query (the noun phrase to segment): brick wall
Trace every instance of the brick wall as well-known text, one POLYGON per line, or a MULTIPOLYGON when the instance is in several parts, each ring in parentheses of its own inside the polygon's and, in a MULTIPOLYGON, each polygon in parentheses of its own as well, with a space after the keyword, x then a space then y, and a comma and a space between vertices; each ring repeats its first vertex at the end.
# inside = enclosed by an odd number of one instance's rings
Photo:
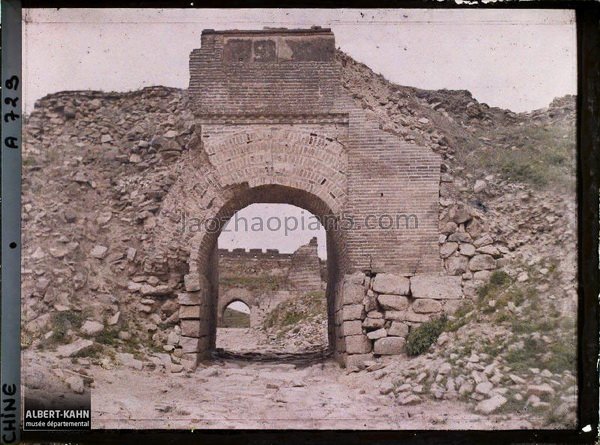
POLYGON ((201 48, 193 51, 190 57, 190 93, 195 99, 197 113, 217 114, 296 113, 316 113, 329 111, 334 103, 339 87, 339 67, 333 62, 335 48, 334 37, 330 30, 300 30, 284 32, 270 31, 265 32, 229 31, 223 32, 203 31, 201 48))
POLYGON ((322 278, 322 270, 326 269, 324 261, 319 259, 317 251, 317 239, 313 238, 308 244, 301 246, 293 253, 281 253, 276 249, 268 249, 264 251, 260 249, 218 249, 219 269, 219 284, 217 317, 220 325, 224 310, 232 301, 243 301, 250 309, 251 326, 260 326, 266 315, 280 303, 293 297, 303 295, 311 291, 324 290, 325 282, 322 278))
POLYGON ((339 67, 334 60, 334 35, 327 29, 205 32, 201 48, 193 51, 190 58, 190 91, 204 148, 222 186, 247 184, 251 187, 278 184, 308 191, 327 205, 329 211, 352 218, 355 225, 346 232, 345 242, 338 254, 348 271, 394 272, 408 275, 441 270, 438 243, 439 156, 426 148, 402 142, 395 136, 380 129, 376 121, 341 89, 339 67))
POLYGON ((377 123, 363 110, 358 108, 350 98, 341 96, 339 106, 349 113, 348 157, 348 199, 346 210, 360 226, 348 232, 347 237, 348 259, 352 270, 379 272, 391 272, 409 275, 417 273, 436 272, 441 270, 438 242, 438 222, 440 157, 427 148, 402 142, 395 136, 379 129, 377 123))

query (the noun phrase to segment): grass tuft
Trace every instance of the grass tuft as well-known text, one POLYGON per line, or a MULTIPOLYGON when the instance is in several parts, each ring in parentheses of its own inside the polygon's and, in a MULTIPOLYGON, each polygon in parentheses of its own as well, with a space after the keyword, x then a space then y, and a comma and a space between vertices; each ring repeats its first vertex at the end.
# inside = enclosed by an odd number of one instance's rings
POLYGON ((42 341, 42 346, 52 347, 58 344, 62 344, 67 343, 69 339, 67 334, 70 329, 75 330, 80 328, 83 323, 84 317, 82 313, 71 310, 58 312, 52 314, 51 318, 52 334, 49 338, 42 341))
POLYGON ((443 315, 442 317, 426 322, 411 330, 408 336, 406 345, 407 355, 412 356, 416 356, 426 352, 437 339, 444 330, 448 319, 443 315))

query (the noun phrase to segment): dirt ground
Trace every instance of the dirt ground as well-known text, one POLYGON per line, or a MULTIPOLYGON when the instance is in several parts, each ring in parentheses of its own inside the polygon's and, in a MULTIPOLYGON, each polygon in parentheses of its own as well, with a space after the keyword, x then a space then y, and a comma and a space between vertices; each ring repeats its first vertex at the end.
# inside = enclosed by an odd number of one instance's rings
MULTIPOLYGON (((284 357, 275 362, 217 358, 201 365, 192 373, 173 373, 165 366, 150 367, 145 361, 142 371, 125 365, 107 365, 106 361, 101 366, 82 360, 83 367, 67 359, 60 360, 48 352, 25 353, 25 365, 30 372, 52 370, 44 379, 47 383, 52 381, 54 389, 60 385, 57 376, 63 374, 65 368, 72 368, 91 377, 92 419, 93 428, 116 429, 120 428, 237 429, 432 429, 532 428, 529 422, 500 415, 483 416, 472 412, 466 403, 458 401, 433 401, 425 400, 418 404, 405 406, 398 405, 392 394, 381 394, 371 375, 365 372, 349 373, 331 359, 312 360, 308 355, 306 362, 284 357)), ((265 339, 259 332, 243 329, 226 329, 219 332, 219 347, 244 352, 255 351, 265 339)), ((271 349, 271 358, 281 351, 271 349)))
POLYGON ((460 402, 426 402, 413 406, 397 406, 390 395, 371 394, 359 386, 354 386, 351 376, 345 375, 333 361, 304 367, 282 364, 245 364, 237 362, 216 363, 189 375, 172 375, 167 378, 141 371, 96 369, 95 374, 96 388, 92 391, 93 423, 94 428, 167 428, 190 429, 215 428, 238 429, 430 429, 527 428, 529 422, 516 420, 507 423, 494 420, 494 416, 480 416, 466 410, 466 405, 460 402))

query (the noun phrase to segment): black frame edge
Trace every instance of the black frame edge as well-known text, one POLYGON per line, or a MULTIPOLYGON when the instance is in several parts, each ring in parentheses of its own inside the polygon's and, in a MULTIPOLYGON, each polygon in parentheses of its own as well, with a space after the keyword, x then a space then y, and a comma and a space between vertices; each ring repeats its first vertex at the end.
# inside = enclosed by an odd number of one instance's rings
POLYGON ((1 320, 0 351, 1 356, 0 365, 0 443, 7 444, 18 443, 20 439, 21 403, 20 323, 21 317, 21 213, 21 159, 22 137, 21 131, 22 117, 22 17, 20 0, 2 0, 2 67, 1 74, 2 84, 1 159, 1 193, 2 197, 1 210, 1 259, 2 263, 1 276, 0 311, 1 320))
MULTIPOLYGON (((577 18, 577 60, 578 66, 577 127, 578 261, 578 389, 578 430, 466 431, 300 431, 195 430, 94 430, 89 433, 47 433, 25 432, 22 438, 28 442, 51 441, 67 441, 77 443, 129 442, 142 439, 147 444, 192 443, 206 442, 213 443, 309 443, 313 444, 343 441, 347 444, 382 443, 481 443, 543 442, 548 443, 593 443, 597 441, 599 416, 598 363, 599 346, 598 342, 600 277, 598 253, 600 166, 600 2, 545 0, 518 4, 511 0, 498 4, 479 4, 486 9, 523 8, 573 8, 577 18), (581 431, 587 424, 591 427, 590 431, 581 431)), ((370 7, 473 8, 478 6, 424 0, 394 1, 383 0, 375 6, 361 1, 347 7, 370 7)), ((192 7, 203 6, 217 7, 217 3, 212 0, 196 2, 191 6, 188 1, 140 1, 124 0, 120 7, 192 7)), ((41 0, 24 0, 24 7, 82 7, 117 6, 113 0, 85 4, 72 0, 45 1, 41 0)), ((332 0, 318 1, 289 1, 279 7, 335 7, 337 2, 332 0)), ((272 2, 251 0, 242 4, 239 0, 225 0, 219 3, 224 7, 258 6, 265 7, 277 7, 272 2)))
POLYGON ((580 429, 589 425, 596 437, 598 431, 599 413, 598 371, 597 366, 599 349, 598 344, 598 317, 599 273, 598 237, 599 233, 600 143, 600 92, 600 3, 594 3, 577 9, 578 67, 578 185, 578 242, 579 246, 578 259, 579 287, 578 322, 579 425, 580 429))

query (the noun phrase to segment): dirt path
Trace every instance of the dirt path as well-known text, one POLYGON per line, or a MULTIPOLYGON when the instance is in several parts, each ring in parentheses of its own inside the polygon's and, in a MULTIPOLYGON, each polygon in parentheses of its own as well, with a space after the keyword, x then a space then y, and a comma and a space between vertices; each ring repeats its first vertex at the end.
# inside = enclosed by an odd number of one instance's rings
MULTIPOLYGON (((308 363, 284 357, 277 362, 267 362, 217 358, 200 366, 194 373, 170 372, 169 354, 156 354, 139 369, 105 360, 103 366, 87 362, 85 366, 73 365, 69 359, 57 359, 52 353, 27 354, 24 358, 30 371, 35 369, 51 378, 62 369, 75 367, 93 379, 91 391, 93 428, 200 429, 210 428, 239 429, 469 429, 505 428, 514 429, 532 427, 528 422, 500 415, 482 416, 474 413, 465 402, 426 399, 415 405, 400 405, 392 393, 382 394, 375 373, 361 372, 349 373, 332 360, 312 355, 308 363)), ((220 347, 238 347, 241 352, 255 351, 259 343, 265 340, 260 334, 245 333, 234 328, 221 337, 220 347)), ((275 345, 267 351, 272 354, 283 354, 275 345)), ((50 381, 41 377, 37 380, 50 381)))
POLYGON ((190 375, 180 374, 163 375, 126 369, 94 370, 95 386, 92 392, 93 424, 95 428, 261 428, 336 429, 347 428, 370 429, 455 428, 469 428, 488 424, 489 419, 466 412, 459 402, 427 402, 414 406, 398 406, 391 395, 372 394, 360 387, 352 387, 352 376, 346 374, 332 361, 301 368, 294 365, 244 363, 227 361, 213 364, 190 375))
MULTIPOLYGON (((198 369, 192 374, 172 374, 167 371, 148 372, 120 368, 109 370, 99 368, 94 370, 95 386, 93 390, 93 424, 99 428, 238 428, 355 429, 455 429, 480 428, 484 425, 494 426, 494 418, 481 416, 471 412, 465 403, 454 401, 428 401, 412 406, 399 406, 392 394, 382 395, 369 377, 344 371, 331 359, 309 364, 288 363, 295 360, 283 358, 280 362, 268 363, 250 361, 218 359, 198 369)), ((217 347, 247 353, 259 350, 268 356, 289 352, 268 341, 264 334, 251 329, 219 329, 217 347)), ((528 423, 511 420, 508 425, 513 428, 525 427, 528 423)))

